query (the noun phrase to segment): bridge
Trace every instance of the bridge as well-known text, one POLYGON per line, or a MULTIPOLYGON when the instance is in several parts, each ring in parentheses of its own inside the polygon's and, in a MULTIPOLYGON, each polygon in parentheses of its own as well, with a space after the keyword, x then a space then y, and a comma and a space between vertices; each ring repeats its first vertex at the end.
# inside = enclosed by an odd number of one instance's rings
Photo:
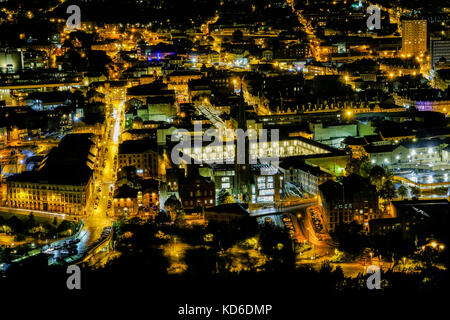
POLYGON ((422 190, 428 190, 438 188, 446 188, 450 187, 450 181, 445 182, 427 183, 422 183, 416 182, 406 178, 399 176, 394 176, 394 181, 397 181, 409 186, 416 187, 422 190))

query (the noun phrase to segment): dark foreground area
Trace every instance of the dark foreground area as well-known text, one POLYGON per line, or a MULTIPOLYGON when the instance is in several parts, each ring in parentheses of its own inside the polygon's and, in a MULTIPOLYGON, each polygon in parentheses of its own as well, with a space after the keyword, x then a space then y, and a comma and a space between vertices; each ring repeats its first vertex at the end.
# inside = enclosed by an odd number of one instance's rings
POLYGON ((153 268, 152 263, 137 265, 131 264, 121 266, 115 265, 99 270, 81 269, 81 289, 68 290, 66 280, 70 277, 65 267, 29 267, 12 270, 7 277, 0 281, 1 301, 26 301, 59 309, 76 310, 77 306, 93 303, 96 307, 94 311, 107 314, 121 310, 133 313, 142 310, 151 318, 165 319, 300 319, 310 314, 314 319, 331 316, 362 317, 361 312, 375 315, 389 311, 391 315, 397 314, 404 316, 411 313, 417 308, 431 307, 435 310, 446 306, 445 301, 448 297, 448 274, 439 270, 431 269, 420 274, 407 274, 395 273, 382 275, 382 283, 389 283, 388 287, 383 287, 379 290, 368 290, 366 284, 367 275, 349 279, 331 270, 315 271, 311 269, 280 270, 272 272, 210 275, 204 274, 165 275, 153 268), (207 306, 219 311, 207 317, 203 315, 179 315, 191 306, 196 307, 207 306), (248 306, 270 306, 270 311, 264 314, 239 314, 239 305, 242 311, 248 306), (223 314, 223 310, 230 312, 236 314, 223 314))

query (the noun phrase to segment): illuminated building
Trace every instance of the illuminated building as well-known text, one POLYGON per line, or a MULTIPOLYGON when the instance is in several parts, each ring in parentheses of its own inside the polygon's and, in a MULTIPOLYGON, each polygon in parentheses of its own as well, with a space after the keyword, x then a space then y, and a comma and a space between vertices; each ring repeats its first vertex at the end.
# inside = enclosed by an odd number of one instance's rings
POLYGON ((431 69, 435 69, 437 63, 443 58, 448 62, 450 62, 450 40, 445 40, 439 37, 431 37, 430 40, 430 59, 431 69))
POLYGON ((158 188, 135 188, 128 186, 130 185, 125 184, 116 189, 113 196, 114 200, 113 207, 114 205, 114 215, 118 217, 124 214, 129 216, 140 215, 145 215, 154 214, 160 211, 158 205, 159 205, 158 188))
POLYGON ((41 164, 37 171, 30 171, 15 175, 7 179, 7 203, 9 207, 32 210, 38 210, 50 212, 63 213, 76 216, 82 216, 86 215, 85 206, 89 198, 91 191, 90 189, 93 181, 93 171, 97 150, 93 135, 87 134, 72 134, 64 136, 57 148, 53 148, 41 164))
POLYGON ((268 164, 258 164, 251 166, 251 180, 249 180, 251 188, 251 203, 275 203, 280 201, 283 199, 284 181, 284 174, 275 167, 268 164))
MULTIPOLYGON (((309 155, 328 154, 334 151, 332 148, 312 140, 301 137, 291 137, 279 141, 257 142, 249 142, 250 154, 252 158, 258 156, 261 158, 279 157, 281 158, 300 155, 309 155)), ((235 144, 225 144, 223 145, 211 146, 209 145, 197 147, 183 148, 182 152, 196 160, 207 163, 223 163, 227 161, 234 161, 236 148, 235 144)))
POLYGON ((427 50, 427 20, 402 20, 402 53, 408 56, 419 56, 420 54, 424 54, 427 50))
POLYGON ((357 136, 357 124, 337 124, 325 125, 325 127, 323 123, 315 123, 309 122, 310 130, 313 134, 314 140, 334 147, 340 147, 344 139, 349 136, 357 136))
POLYGON ((147 178, 154 177, 158 177, 159 173, 158 168, 158 155, 157 148, 156 144, 149 140, 127 140, 119 145, 119 152, 118 159, 119 169, 124 167, 131 166, 135 167, 138 175, 147 178))
POLYGON ((332 174, 317 166, 308 165, 304 160, 295 157, 291 157, 283 160, 279 165, 282 172, 284 173, 285 183, 290 183, 298 187, 302 191, 311 195, 316 195, 319 191, 318 187, 323 183, 332 178, 332 174))

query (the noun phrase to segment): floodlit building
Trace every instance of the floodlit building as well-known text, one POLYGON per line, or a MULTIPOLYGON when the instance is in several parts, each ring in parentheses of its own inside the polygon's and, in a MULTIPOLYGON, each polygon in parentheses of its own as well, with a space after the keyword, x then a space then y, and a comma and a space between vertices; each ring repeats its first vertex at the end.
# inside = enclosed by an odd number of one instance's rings
POLYGON ((32 210, 38 210, 65 214, 82 217, 86 215, 85 206, 92 191, 93 171, 97 150, 94 135, 88 134, 69 134, 62 139, 58 147, 53 148, 41 164, 37 171, 28 171, 12 176, 7 179, 7 203, 8 207, 32 210))
POLYGON ((402 20, 402 50, 403 54, 413 56, 419 56, 420 54, 424 54, 427 50, 427 20, 402 20))

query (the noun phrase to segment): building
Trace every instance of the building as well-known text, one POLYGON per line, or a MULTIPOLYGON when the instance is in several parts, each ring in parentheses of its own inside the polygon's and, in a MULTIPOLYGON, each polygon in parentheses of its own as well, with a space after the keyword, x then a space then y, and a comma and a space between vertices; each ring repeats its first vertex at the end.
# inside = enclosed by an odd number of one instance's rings
POLYGON ((69 134, 64 137, 58 146, 52 149, 42 162, 38 170, 25 172, 12 176, 7 179, 7 205, 12 208, 46 211, 51 212, 62 213, 74 216, 81 217, 86 215, 85 206, 92 191, 93 170, 97 152, 96 144, 94 140, 95 135, 87 134, 69 134))
POLYGON ((377 145, 372 144, 364 146, 365 153, 369 156, 372 165, 389 166, 398 163, 408 163, 408 150, 404 147, 400 145, 395 144, 385 145, 377 145))
POLYGON ((340 147, 345 138, 349 136, 357 136, 357 124, 343 124, 325 125, 325 127, 323 123, 310 123, 310 130, 313 135, 315 141, 334 147, 340 147))
POLYGON ((418 56, 425 53, 427 50, 427 20, 402 20, 402 52, 407 56, 418 56))
POLYGON ((24 64, 23 57, 23 52, 19 50, 11 49, 1 49, 0 52, 0 73, 15 73, 22 69, 24 64))
POLYGON ((173 96, 159 96, 155 97, 150 97, 146 99, 147 105, 137 109, 137 116, 144 121, 168 121, 176 116, 177 110, 175 106, 174 107, 175 100, 173 96))
POLYGON ((135 166, 138 175, 144 178, 155 178, 159 176, 159 172, 158 155, 156 142, 149 140, 127 140, 120 144, 118 158, 119 170, 124 167, 129 166, 135 166))
POLYGON ((440 60, 442 58, 446 59, 445 60, 450 62, 450 40, 445 40, 439 37, 430 37, 430 45, 429 49, 430 55, 430 59, 431 69, 435 69, 436 65, 440 60))
POLYGON ((149 179, 142 179, 142 177, 138 176, 136 168, 132 166, 124 167, 118 172, 116 184, 117 188, 114 192, 113 196, 114 200, 112 204, 115 217, 121 216, 124 214, 130 216, 138 215, 142 217, 152 215, 154 215, 159 212, 159 184, 157 180, 149 179))
POLYGON ((436 164, 445 162, 443 150, 446 146, 445 142, 436 137, 431 139, 407 140, 398 144, 382 145, 378 145, 372 144, 364 146, 364 150, 369 157, 373 165, 389 166, 404 165, 408 164, 413 165, 436 164))
POLYGON ((430 238, 440 240, 447 239, 448 235, 449 215, 449 201, 445 199, 436 199, 432 200, 411 200, 393 201, 392 204, 394 218, 375 219, 369 222, 371 236, 385 236, 391 233, 399 233, 402 239, 423 243, 427 242, 430 238))
POLYGON ((319 193, 319 186, 328 180, 333 178, 333 175, 329 172, 317 166, 313 166, 308 164, 303 160, 295 157, 291 157, 283 160, 280 164, 280 168, 284 175, 285 183, 290 183, 294 185, 300 189, 303 193, 307 193, 311 195, 315 195, 319 193))
POLYGON ((123 215, 134 216, 138 215, 143 216, 155 215, 159 210, 159 203, 157 181, 151 180, 150 181, 154 182, 152 186, 140 185, 137 187, 132 187, 127 184, 125 184, 116 189, 113 196, 114 200, 113 204, 114 210, 114 214, 117 218, 123 215))
POLYGON ((363 225, 366 230, 368 230, 370 220, 374 219, 381 218, 381 213, 378 206, 378 195, 375 187, 370 182, 370 180, 354 174, 344 178, 342 183, 337 182, 332 180, 328 180, 319 187, 322 204, 325 211, 325 217, 324 222, 330 232, 334 232, 337 226, 344 223, 348 223, 355 221, 363 225))
POLYGON ((284 177, 282 172, 275 167, 271 165, 267 164, 257 164, 250 166, 250 178, 248 182, 251 188, 251 203, 276 203, 282 200, 284 196, 284 177))
POLYGON ((214 183, 210 178, 206 178, 199 175, 195 173, 191 173, 186 177, 181 177, 178 183, 179 193, 180 198, 183 208, 187 209, 191 209, 197 207, 211 207, 215 205, 215 187, 214 183))

